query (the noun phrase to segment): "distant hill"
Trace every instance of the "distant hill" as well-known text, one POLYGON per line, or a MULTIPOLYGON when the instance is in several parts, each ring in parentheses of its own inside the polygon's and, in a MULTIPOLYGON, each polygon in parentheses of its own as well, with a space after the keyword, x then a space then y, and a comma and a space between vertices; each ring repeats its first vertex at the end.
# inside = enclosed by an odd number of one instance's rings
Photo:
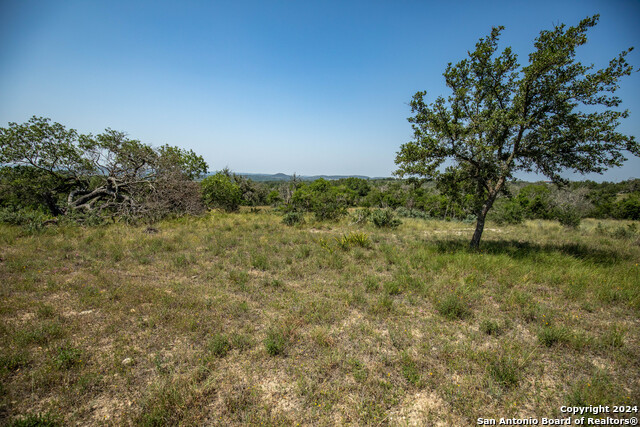
MULTIPOLYGON (((235 174, 240 175, 257 182, 276 181, 288 181, 292 179, 292 175, 288 175, 283 173, 271 174, 247 173, 237 173, 235 174)), ((334 180, 352 177, 364 179, 385 179, 383 178, 372 178, 360 175, 317 175, 311 176, 297 175, 297 177, 303 181, 313 181, 322 178, 326 180, 334 180)))

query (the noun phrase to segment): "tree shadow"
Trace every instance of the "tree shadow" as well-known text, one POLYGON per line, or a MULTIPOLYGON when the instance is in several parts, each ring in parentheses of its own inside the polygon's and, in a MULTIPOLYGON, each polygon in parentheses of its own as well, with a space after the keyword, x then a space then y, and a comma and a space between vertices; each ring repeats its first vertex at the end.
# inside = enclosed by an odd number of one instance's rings
MULTIPOLYGON (((480 243, 480 252, 495 255, 506 255, 514 259, 518 259, 522 260, 527 259, 534 260, 542 255, 551 255, 555 254, 569 256, 579 260, 596 264, 609 266, 617 264, 624 260, 629 260, 631 256, 615 251, 597 248, 587 245, 575 243, 555 244, 538 244, 524 241, 499 239, 501 240, 486 240, 480 243)), ((461 252, 472 253, 478 252, 470 248, 468 240, 454 239, 440 239, 434 242, 439 253, 457 253, 461 252)))

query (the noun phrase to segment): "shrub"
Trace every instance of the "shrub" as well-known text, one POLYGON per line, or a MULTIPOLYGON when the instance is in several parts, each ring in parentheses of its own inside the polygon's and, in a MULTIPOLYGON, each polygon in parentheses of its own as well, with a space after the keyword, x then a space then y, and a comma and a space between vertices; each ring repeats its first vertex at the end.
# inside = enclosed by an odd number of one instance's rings
POLYGON ((209 207, 220 208, 230 212, 237 211, 242 199, 242 195, 240 187, 233 181, 227 170, 217 173, 204 179, 201 184, 205 204, 209 207))
POLYGON ((357 209, 352 215, 352 223, 357 224, 366 224, 369 220, 371 215, 371 211, 370 210, 365 208, 366 209, 357 209))
POLYGON ((417 209, 408 209, 404 207, 398 207, 395 212, 400 217, 410 218, 425 219, 430 219, 431 217, 427 212, 417 209))
POLYGON ((490 217, 492 220, 499 224, 513 224, 513 225, 522 223, 524 219, 524 210, 519 202, 514 199, 502 199, 496 203, 493 211, 490 217))
POLYGON ((401 221, 395 217, 393 211, 389 209, 381 209, 374 211, 371 215, 371 220, 374 225, 379 228, 394 228, 400 225, 401 221))
POLYGON ((556 217, 562 226, 572 228, 576 228, 580 225, 581 221, 581 217, 578 211, 574 207, 570 206, 564 206, 556 209, 556 217))
POLYGON ((318 221, 330 220, 331 221, 336 220, 348 213, 346 209, 349 204, 351 196, 348 192, 340 191, 343 190, 332 185, 327 181, 323 179, 319 179, 310 184, 298 187, 292 197, 292 204, 294 209, 313 212, 318 221))
POLYGON ((292 226, 298 224, 302 224, 305 222, 303 213, 299 212, 292 211, 285 214, 283 218, 283 223, 289 226, 292 226))

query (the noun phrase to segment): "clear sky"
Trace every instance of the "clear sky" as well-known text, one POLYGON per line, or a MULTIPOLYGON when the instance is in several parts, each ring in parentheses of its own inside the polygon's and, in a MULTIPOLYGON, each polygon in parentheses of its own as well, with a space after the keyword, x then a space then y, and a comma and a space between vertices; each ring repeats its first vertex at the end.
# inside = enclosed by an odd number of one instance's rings
MULTIPOLYGON (((640 0, 520 1, 292 1, 56 1, 0 0, 0 127, 10 122, 24 123, 33 115, 48 117, 80 132, 98 133, 108 127, 127 132, 133 138, 157 146, 165 143, 191 149, 204 156, 212 171, 228 166, 238 172, 318 174, 357 174, 390 177, 399 145, 411 139, 409 99, 418 90, 428 90, 428 101, 448 93, 441 76, 448 62, 462 60, 479 38, 488 34, 492 26, 503 25, 502 46, 511 45, 524 63, 538 32, 563 22, 572 26, 584 17, 600 13, 600 23, 589 32, 589 43, 577 53, 580 60, 602 67, 619 52, 631 46, 638 48, 628 56, 635 68, 640 67, 640 0)), ((619 93, 632 116, 621 125, 622 132, 640 137, 640 72, 623 80, 619 93)), ((640 159, 634 158, 621 168, 587 178, 599 180, 619 180, 640 176, 640 159)))

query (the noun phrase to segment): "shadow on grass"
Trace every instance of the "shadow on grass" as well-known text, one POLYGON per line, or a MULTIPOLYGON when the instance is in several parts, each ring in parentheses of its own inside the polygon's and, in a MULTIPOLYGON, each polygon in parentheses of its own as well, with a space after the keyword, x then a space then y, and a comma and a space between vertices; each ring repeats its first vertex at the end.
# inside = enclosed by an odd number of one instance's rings
MULTIPOLYGON (((562 255, 569 256, 584 261, 602 265, 613 265, 617 264, 623 260, 629 260, 629 255, 614 251, 606 250, 576 243, 556 244, 546 244, 542 245, 534 243, 514 240, 487 240, 480 243, 480 250, 483 253, 497 255, 507 255, 515 259, 533 259, 537 258, 541 255, 562 255)), ((476 251, 470 248, 468 240, 452 239, 443 239, 434 242, 439 253, 454 253, 463 252, 472 253, 476 251)))

